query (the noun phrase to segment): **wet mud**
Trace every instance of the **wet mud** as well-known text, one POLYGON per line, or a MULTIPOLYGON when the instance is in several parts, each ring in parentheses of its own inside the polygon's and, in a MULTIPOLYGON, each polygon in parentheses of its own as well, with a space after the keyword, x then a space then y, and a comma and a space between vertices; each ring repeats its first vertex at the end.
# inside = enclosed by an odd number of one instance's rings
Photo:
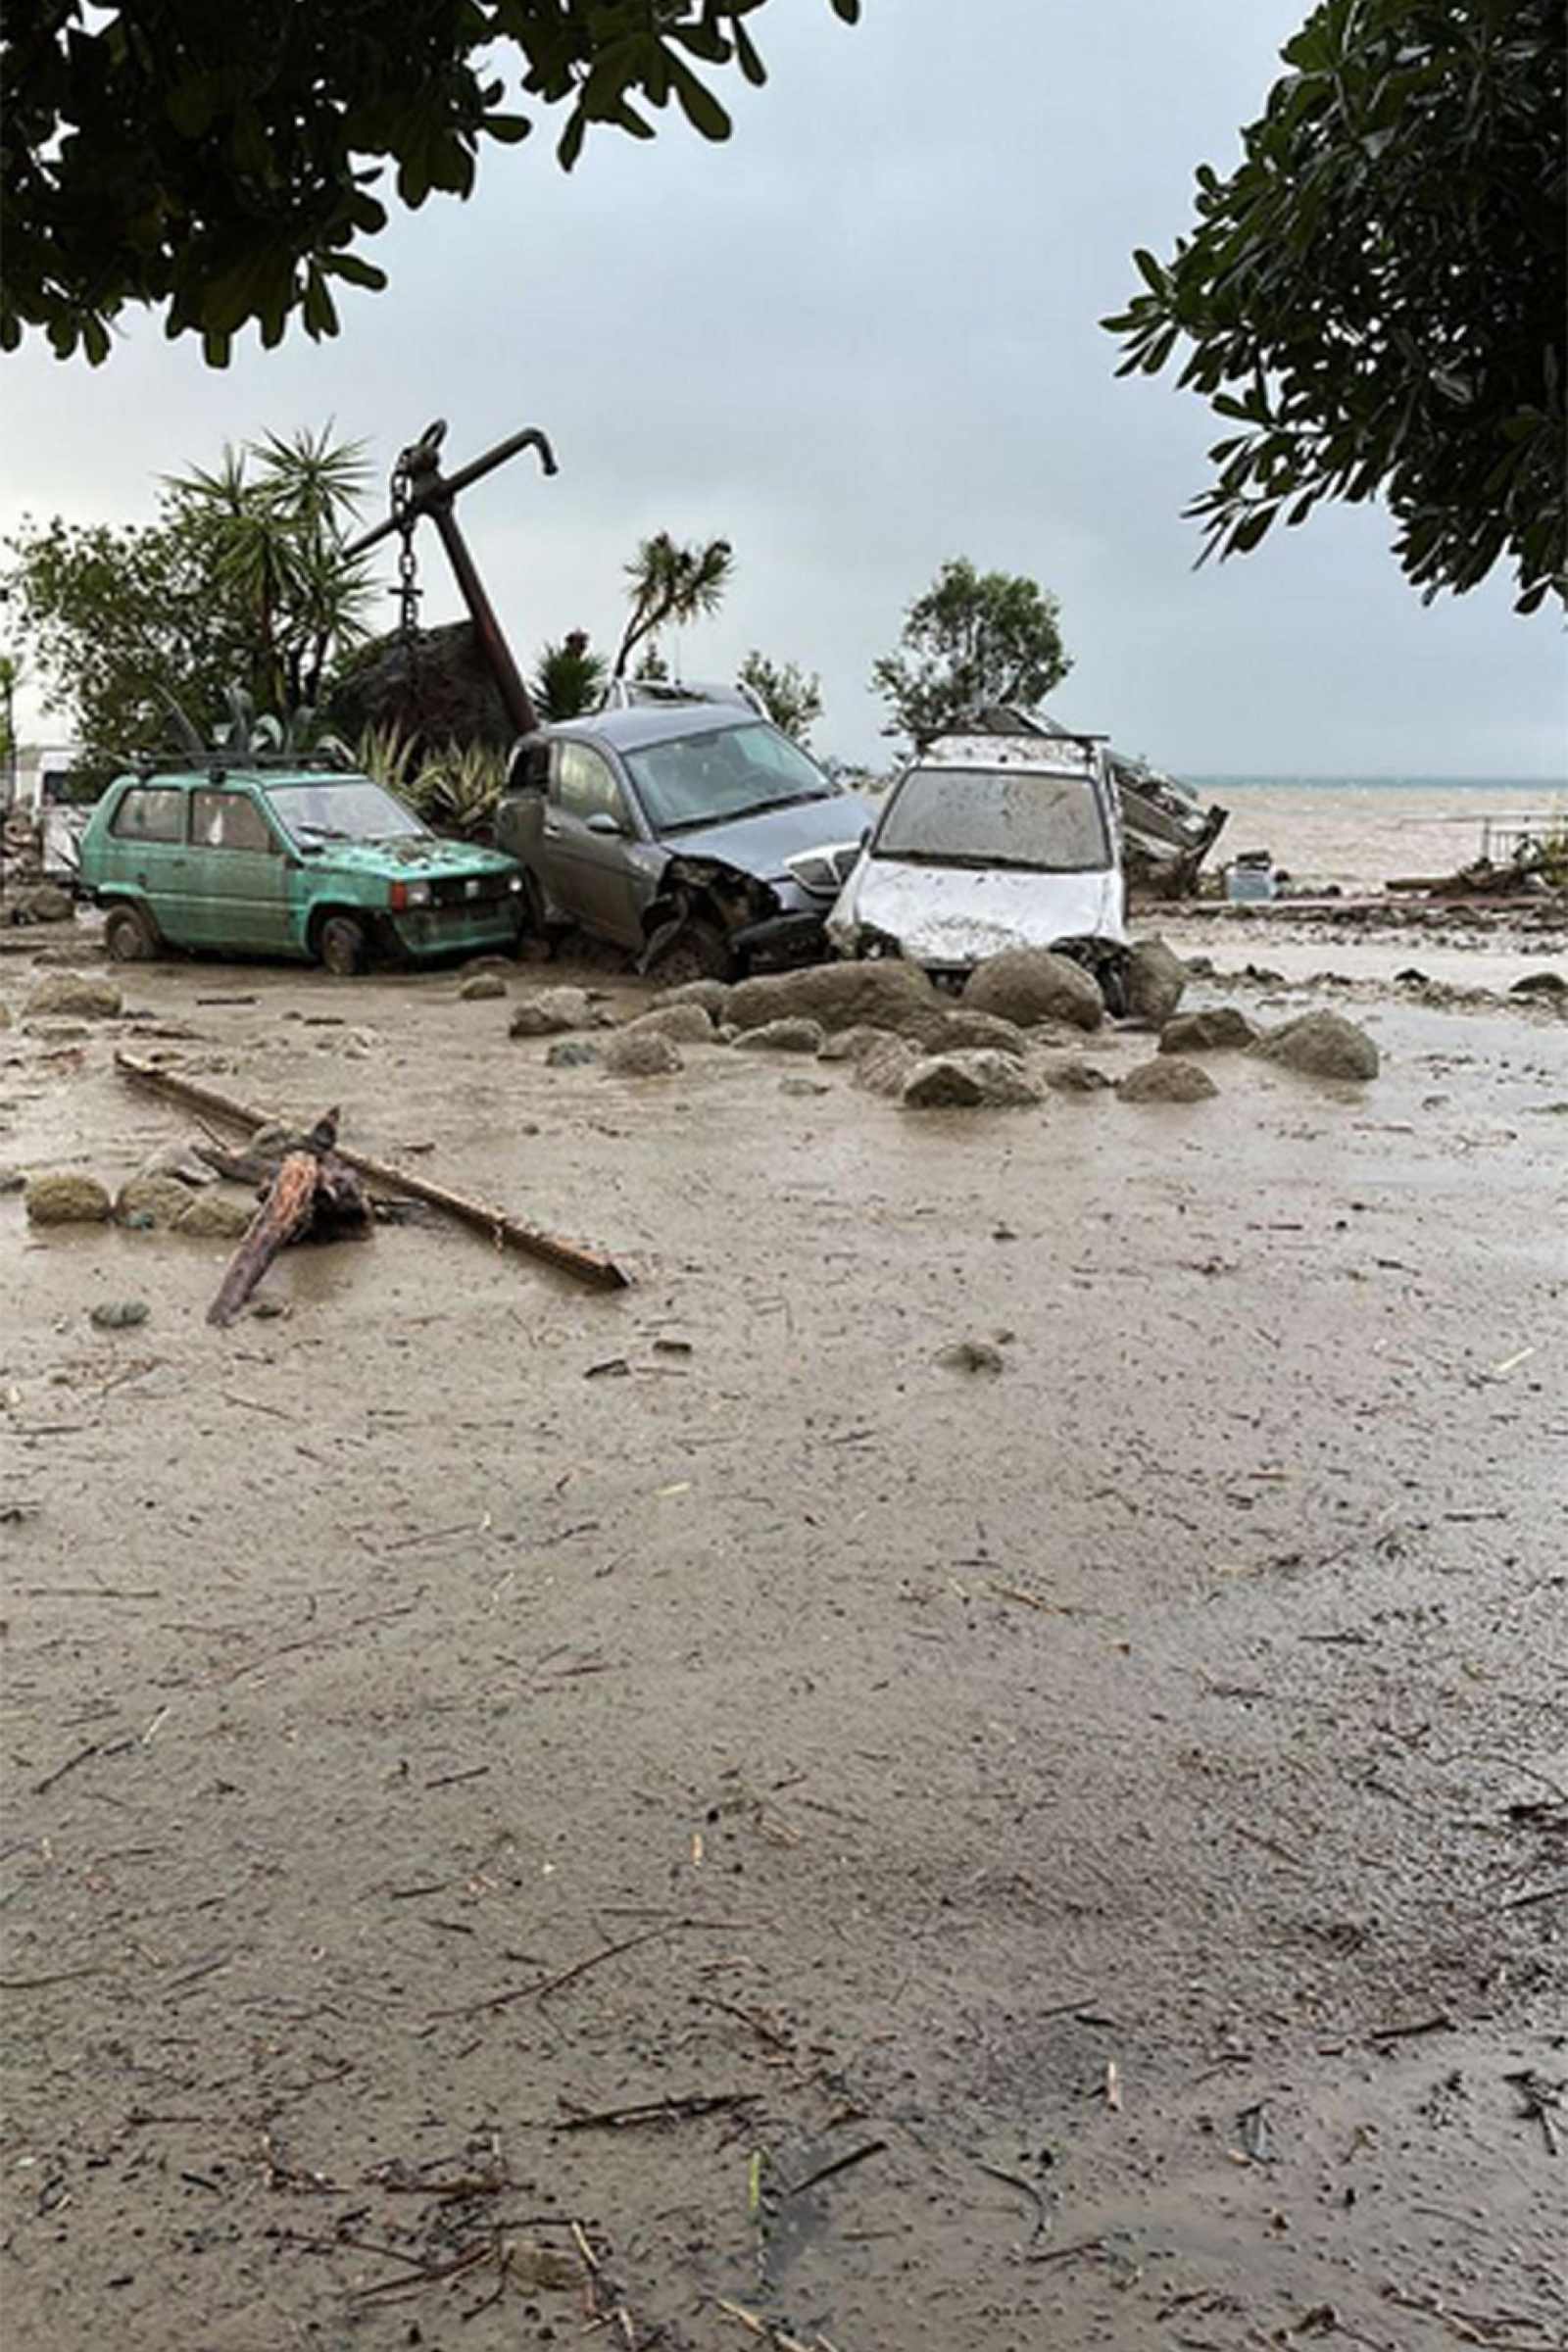
MULTIPOLYGON (((1354 1009, 1384 1055, 1371 1086, 1325 1085, 1231 1053, 1208 1056, 1218 1100, 1143 1107, 1095 1091, 1019 1111, 908 1114, 822 1063, 807 1096, 772 1056, 690 1046, 675 1076, 615 1079, 506 1035, 510 1008, 538 981, 579 978, 622 1013, 647 993, 606 971, 519 972, 506 1001, 460 1003, 455 974, 341 982, 259 966, 168 964, 127 975, 133 1017, 66 1041, 0 1032, 0 1161, 123 1177, 191 1123, 113 1076, 113 1043, 177 1054, 205 1082, 304 1120, 340 1103, 343 1141, 608 1250, 637 1277, 622 1297, 593 1296, 436 1221, 283 1256, 263 1289, 286 1313, 207 1329, 225 1248, 164 1232, 27 1228, 18 1196, 0 1197, 0 1563, 6 1579, 0 1909, 6 2074, 0 2303, 9 2347, 498 2347, 583 2341, 700 2352, 770 2342, 853 2352, 1306 2344, 1561 2346, 1568 2076, 1568 1023, 1550 1006, 1424 1004, 1371 969, 1350 1005, 1305 974, 1193 988, 1268 1020, 1320 1004, 1354 1009), (99 1332, 92 1306, 134 1297, 146 1321, 99 1332)), ((1079 1042, 1113 1079, 1150 1054, 1130 1030, 1079 1042)))

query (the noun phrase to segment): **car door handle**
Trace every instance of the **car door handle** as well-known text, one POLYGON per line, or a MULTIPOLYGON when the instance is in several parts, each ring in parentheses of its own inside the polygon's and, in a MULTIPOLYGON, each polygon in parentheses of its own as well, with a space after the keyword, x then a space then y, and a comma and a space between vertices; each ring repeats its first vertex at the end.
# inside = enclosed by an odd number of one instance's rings
POLYGON ((547 821, 542 828, 543 837, 549 839, 558 839, 562 837, 564 829, 561 825, 547 821))

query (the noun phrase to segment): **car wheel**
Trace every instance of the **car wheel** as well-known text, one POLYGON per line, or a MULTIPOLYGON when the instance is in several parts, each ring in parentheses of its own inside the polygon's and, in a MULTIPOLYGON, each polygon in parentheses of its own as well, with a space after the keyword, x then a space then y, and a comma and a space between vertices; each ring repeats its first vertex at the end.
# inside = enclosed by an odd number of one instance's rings
POLYGON ((364 926, 352 916, 334 915, 324 921, 319 932, 318 952, 322 968, 334 977, 351 977, 364 970, 367 958, 368 943, 364 926))
POLYGON ((717 926, 699 917, 674 922, 653 936, 642 967, 664 988, 678 987, 698 979, 711 978, 727 981, 735 976, 735 959, 727 938, 717 926))
POLYGON ((158 934, 150 917, 138 906, 126 905, 115 907, 106 918, 104 937, 107 953, 113 961, 125 962, 148 960, 156 955, 159 944, 158 934))

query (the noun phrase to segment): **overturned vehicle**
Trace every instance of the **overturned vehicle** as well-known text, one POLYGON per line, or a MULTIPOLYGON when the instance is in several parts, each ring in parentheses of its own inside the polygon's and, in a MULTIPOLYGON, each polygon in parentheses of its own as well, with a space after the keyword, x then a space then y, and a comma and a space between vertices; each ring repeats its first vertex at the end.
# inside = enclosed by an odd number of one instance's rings
POLYGON ((754 968, 818 959, 825 952, 824 925, 871 823, 871 808, 834 784, 799 746, 765 719, 730 703, 615 709, 537 729, 517 745, 497 818, 497 841, 521 866, 529 917, 541 935, 572 925, 636 954, 641 964, 670 984, 695 977, 738 978, 754 968))
POLYGON ((940 981, 958 984, 987 957, 1019 946, 1051 949, 1079 960, 1100 982, 1114 1011, 1127 951, 1121 831, 1116 797, 1101 739, 1002 723, 1006 714, 985 714, 928 745, 898 779, 827 922, 829 941, 845 956, 898 956, 918 964, 940 981))

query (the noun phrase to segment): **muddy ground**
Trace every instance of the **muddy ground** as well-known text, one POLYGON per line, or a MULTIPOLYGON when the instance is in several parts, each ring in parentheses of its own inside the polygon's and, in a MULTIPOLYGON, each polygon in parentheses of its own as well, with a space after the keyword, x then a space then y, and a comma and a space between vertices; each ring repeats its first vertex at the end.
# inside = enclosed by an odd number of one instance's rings
MULTIPOLYGON (((23 2347, 468 2352, 583 2341, 673 2351, 1237 2347, 1338 2339, 1380 2348, 1567 2342, 1568 1813, 1568 1023, 1550 1005, 1429 1004, 1377 966, 1348 986, 1201 982, 1189 1001, 1352 1010, 1386 1054, 1369 1088, 1329 1087, 1234 1055, 1211 1059, 1221 1099, 1187 1107, 1054 1095, 1042 1110, 912 1114, 854 1089, 846 1066, 694 1047, 679 1077, 637 1081, 553 1067, 447 974, 333 983, 312 973, 184 962, 130 974, 136 1017, 79 1038, 0 1033, 0 1160, 122 1175, 189 1125, 111 1074, 115 1035, 301 1117, 340 1102, 347 1140, 609 1249, 636 1277, 621 1297, 592 1296, 439 1223, 288 1256, 266 1285, 288 1314, 207 1329, 222 1248, 153 1232, 28 1230, 15 1195, 0 1200, 0 1565, 5 1569, 3 2342, 23 2347), (151 1305, 140 1328, 99 1334, 88 1310, 129 1297, 151 1305), (963 1339, 998 1350, 1000 1374, 942 1362, 963 1339)), ((1284 964, 1257 926, 1187 941, 1223 963, 1284 964)), ((1126 1032, 1092 1047, 1112 1074, 1150 1051, 1126 1032)), ((0 999, 19 1008, 30 960, 5 955, 0 999)), ((638 987, 590 973, 621 1009, 638 987)))

